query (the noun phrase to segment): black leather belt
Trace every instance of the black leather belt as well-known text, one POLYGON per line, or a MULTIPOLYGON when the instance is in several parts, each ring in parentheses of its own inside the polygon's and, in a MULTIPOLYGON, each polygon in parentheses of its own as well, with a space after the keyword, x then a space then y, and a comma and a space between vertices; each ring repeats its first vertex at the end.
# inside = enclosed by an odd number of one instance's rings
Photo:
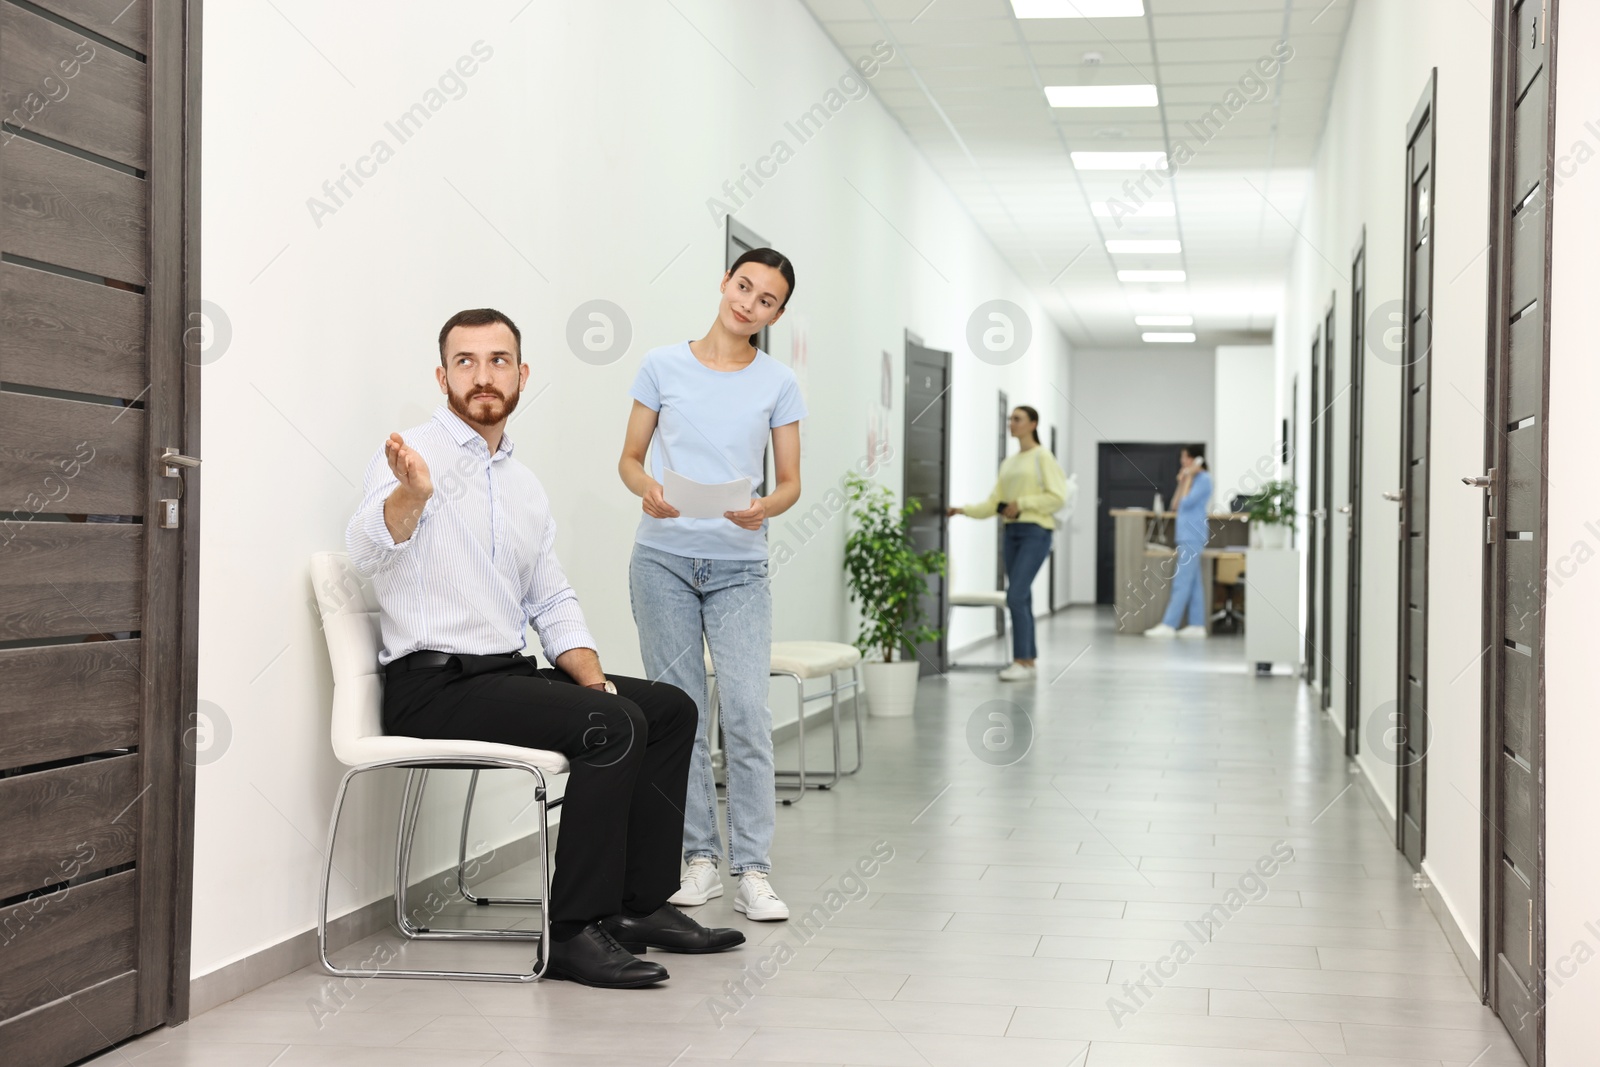
MULTIPOLYGON (((454 658, 454 654, 425 650, 421 650, 403 657, 393 662, 390 666, 405 670, 425 669, 445 666, 454 658)), ((519 651, 487 655, 510 659, 522 658, 522 653, 519 651)))

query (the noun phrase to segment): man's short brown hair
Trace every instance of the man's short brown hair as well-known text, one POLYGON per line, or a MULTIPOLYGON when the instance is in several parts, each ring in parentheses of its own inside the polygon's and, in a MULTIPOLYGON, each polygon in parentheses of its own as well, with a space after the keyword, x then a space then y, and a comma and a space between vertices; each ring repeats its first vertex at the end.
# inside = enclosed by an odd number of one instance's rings
POLYGON ((516 343, 518 364, 520 364, 520 353, 521 339, 520 330, 508 316, 492 308, 478 308, 460 311, 451 316, 441 328, 438 339, 441 363, 444 364, 446 356, 446 340, 451 330, 458 326, 472 327, 489 325, 497 323, 504 324, 513 333, 516 343))

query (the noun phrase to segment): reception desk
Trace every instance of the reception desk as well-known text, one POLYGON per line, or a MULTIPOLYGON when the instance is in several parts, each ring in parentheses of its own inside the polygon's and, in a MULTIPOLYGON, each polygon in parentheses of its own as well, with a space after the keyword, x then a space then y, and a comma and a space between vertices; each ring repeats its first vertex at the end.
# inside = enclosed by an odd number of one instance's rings
MULTIPOLYGON (((1115 524, 1114 601, 1119 632, 1140 633, 1158 623, 1165 612, 1176 567, 1176 548, 1173 537, 1175 513, 1136 509, 1114 509, 1110 512, 1115 524)), ((1214 589, 1221 569, 1227 570, 1226 578, 1235 578, 1243 566, 1245 548, 1249 541, 1247 515, 1230 513, 1209 516, 1210 536, 1201 558, 1208 591, 1214 589)), ((1208 606, 1214 601, 1210 595, 1206 596, 1208 606)))

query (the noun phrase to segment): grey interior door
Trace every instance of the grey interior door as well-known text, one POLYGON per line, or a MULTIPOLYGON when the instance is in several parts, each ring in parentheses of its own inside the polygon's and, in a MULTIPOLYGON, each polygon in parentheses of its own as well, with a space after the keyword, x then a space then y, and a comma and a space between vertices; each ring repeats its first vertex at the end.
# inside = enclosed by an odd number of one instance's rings
POLYGON ((164 447, 192 454, 198 444, 199 359, 185 359, 186 313, 198 309, 198 218, 192 212, 198 180, 198 4, 41 3, 0 2, 0 383, 0 703, 0 1057, 7 1067, 60 1067, 188 1013, 193 761, 185 759, 184 738, 193 718, 198 534, 197 475, 158 459, 164 447))
MULTIPOLYGON (((725 269, 730 269, 733 263, 743 254, 754 249, 770 247, 767 240, 743 224, 739 222, 730 215, 726 220, 725 251, 725 269)), ((762 352, 769 352, 770 327, 764 327, 756 336, 757 346, 762 352)))
POLYGON ((1546 310, 1550 289, 1551 212, 1548 191, 1552 186, 1549 133, 1554 122, 1554 22, 1555 1, 1502 2, 1497 11, 1494 167, 1492 178, 1490 352, 1487 404, 1497 431, 1487 435, 1486 471, 1472 479, 1486 488, 1484 586, 1486 657, 1483 677, 1484 735, 1484 991, 1529 1064, 1544 1063, 1544 757, 1543 614, 1548 541, 1545 527, 1549 340, 1546 310))
POLYGON ((1320 707, 1325 710, 1331 708, 1333 679, 1332 622, 1333 589, 1335 456, 1334 443, 1334 411, 1338 397, 1334 387, 1335 363, 1335 318, 1336 298, 1331 298, 1322 333, 1324 403, 1315 424, 1321 428, 1322 496, 1317 506, 1317 519, 1321 534, 1321 565, 1319 581, 1321 610, 1318 629, 1319 642, 1318 659, 1320 690, 1320 707))
POLYGON ((1308 400, 1308 421, 1307 514, 1305 524, 1307 539, 1307 558, 1306 581, 1307 596, 1302 673, 1308 683, 1316 685, 1323 660, 1319 650, 1321 645, 1319 603, 1320 557, 1323 541, 1323 524, 1319 516, 1322 482, 1322 436, 1320 432, 1323 403, 1323 349, 1320 325, 1311 345, 1310 366, 1310 386, 1308 400))
POLYGON ((1158 494, 1162 499, 1164 507, 1170 506, 1180 466, 1179 456, 1186 443, 1099 442, 1097 459, 1096 542, 1096 604, 1115 604, 1115 524, 1111 510, 1127 508, 1150 508, 1158 494))
MULTIPOLYGON (((927 348, 908 337, 906 341, 904 502, 919 501, 922 507, 910 519, 911 538, 916 551, 936 550, 948 553, 948 524, 945 513, 949 502, 949 438, 951 353, 927 348)), ((935 574, 929 578, 930 592, 923 602, 927 619, 942 630, 939 639, 916 647, 921 676, 943 672, 947 667, 948 644, 943 629, 948 614, 946 577, 935 574)))
POLYGON ((1408 124, 1406 150, 1401 439, 1401 524, 1399 572, 1399 645, 1397 691, 1397 845, 1416 868, 1425 856, 1427 717, 1427 675, 1428 563, 1431 379, 1432 230, 1435 219, 1435 111, 1437 74, 1435 70, 1408 124))
POLYGON ((1354 255, 1351 274, 1352 292, 1350 313, 1348 394, 1349 410, 1347 461, 1347 497, 1340 510, 1346 515, 1346 553, 1347 559, 1344 684, 1345 702, 1345 753, 1352 758, 1359 753, 1361 723, 1360 694, 1360 642, 1362 522, 1364 390, 1366 290, 1365 285, 1365 233, 1354 255))

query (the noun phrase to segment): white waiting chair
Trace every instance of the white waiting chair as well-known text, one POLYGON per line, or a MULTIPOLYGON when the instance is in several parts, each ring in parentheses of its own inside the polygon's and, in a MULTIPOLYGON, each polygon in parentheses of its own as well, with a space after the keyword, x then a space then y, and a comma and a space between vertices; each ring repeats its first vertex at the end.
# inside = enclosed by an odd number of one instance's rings
POLYGON ((527 972, 487 972, 403 969, 346 969, 329 960, 327 930, 332 863, 339 820, 351 781, 359 774, 390 767, 409 769, 396 833, 395 921, 402 935, 411 940, 510 940, 549 943, 549 916, 542 904, 550 891, 549 809, 561 803, 548 797, 548 777, 568 772, 568 759, 559 753, 477 741, 422 739, 384 734, 382 725, 383 671, 378 662, 381 637, 378 606, 368 583, 354 570, 345 553, 325 552, 312 556, 311 576, 335 680, 330 729, 334 755, 349 768, 341 780, 331 816, 321 879, 317 932, 319 958, 326 972, 338 977, 532 982, 542 977, 547 966, 543 952, 527 972), (428 772, 433 769, 470 769, 473 773, 464 815, 458 873, 464 895, 467 830, 478 771, 497 768, 526 771, 534 780, 541 848, 541 897, 492 902, 541 906, 540 929, 440 929, 414 925, 405 910, 412 845, 428 772))
MULTIPOLYGON (((795 795, 781 798, 784 805, 792 805, 802 799, 806 788, 829 789, 842 778, 859 773, 864 761, 864 745, 860 701, 860 653, 853 645, 824 641, 783 641, 771 643, 770 677, 788 677, 794 681, 799 714, 797 724, 798 770, 778 769, 775 777, 797 779, 795 795), (830 699, 833 764, 827 781, 808 783, 805 762, 805 705, 823 699, 830 699), (847 691, 855 691, 852 707, 855 726, 855 766, 848 771, 842 768, 841 721, 841 695, 847 691), (805 680, 827 677, 829 685, 827 690, 806 695, 805 680), (850 681, 841 683, 838 674, 846 670, 851 672, 850 681)), ((714 664, 708 648, 705 655, 710 707, 717 708, 714 664)), ((718 717, 712 716, 713 730, 718 717)))
MULTIPOLYGON (((950 610, 960 607, 976 607, 1003 610, 1007 608, 1007 595, 1003 589, 991 591, 986 590, 949 593, 947 604, 950 610)), ((1010 661, 995 663, 957 663, 952 659, 947 665, 947 670, 970 669, 988 669, 997 670, 1008 666, 1010 661)), ((948 633, 948 626, 948 617, 945 624, 948 633)))

